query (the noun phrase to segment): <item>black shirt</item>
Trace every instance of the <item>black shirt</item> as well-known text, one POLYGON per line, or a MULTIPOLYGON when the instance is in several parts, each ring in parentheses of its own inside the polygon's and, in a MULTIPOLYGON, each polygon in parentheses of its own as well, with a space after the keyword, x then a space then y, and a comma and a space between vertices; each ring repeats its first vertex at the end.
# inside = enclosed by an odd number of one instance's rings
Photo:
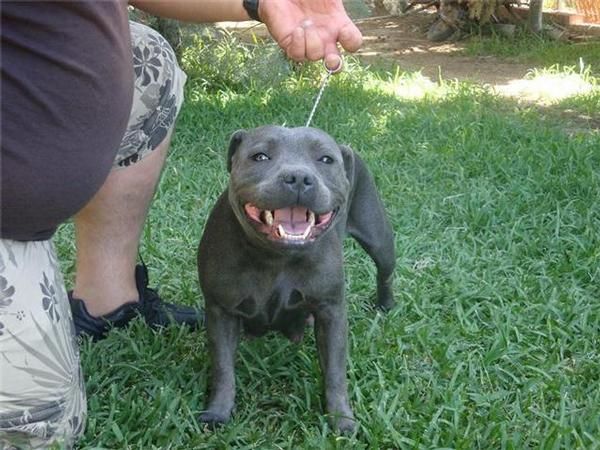
POLYGON ((100 187, 108 174, 126 127, 131 107, 133 84, 132 56, 126 2, 117 0, 57 1, 1 1, 1 95, 0 220, 0 237, 19 240, 42 240, 51 237, 57 226, 81 209, 100 187))

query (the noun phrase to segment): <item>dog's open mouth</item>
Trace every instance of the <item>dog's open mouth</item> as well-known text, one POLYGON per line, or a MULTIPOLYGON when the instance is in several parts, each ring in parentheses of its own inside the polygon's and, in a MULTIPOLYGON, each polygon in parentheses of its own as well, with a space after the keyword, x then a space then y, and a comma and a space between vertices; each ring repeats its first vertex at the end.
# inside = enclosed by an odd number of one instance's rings
POLYGON ((305 243, 313 240, 317 237, 329 227, 335 214, 335 210, 322 214, 316 214, 306 207, 298 206, 284 208, 272 210, 263 210, 250 203, 244 204, 244 210, 247 216, 258 230, 274 241, 284 241, 294 243, 305 243))

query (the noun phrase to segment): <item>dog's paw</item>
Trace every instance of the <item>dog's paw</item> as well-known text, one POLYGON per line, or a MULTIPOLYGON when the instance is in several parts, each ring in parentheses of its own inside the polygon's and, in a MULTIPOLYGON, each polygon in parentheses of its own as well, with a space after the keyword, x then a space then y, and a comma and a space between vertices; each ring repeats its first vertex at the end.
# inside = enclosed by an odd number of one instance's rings
POLYGON ((394 307, 395 303, 392 296, 391 298, 382 300, 378 298, 377 309, 377 310, 381 312, 382 313, 387 313, 391 311, 394 307))
POLYGON ((395 302, 393 292, 391 286, 385 285, 380 285, 377 290, 376 297, 375 301, 378 309, 385 313, 389 312, 395 306, 395 302))
POLYGON ((212 428, 215 428, 224 424, 228 422, 230 417, 229 415, 209 410, 201 412, 198 418, 199 422, 208 425, 212 428))
POLYGON ((370 308, 373 312, 377 312, 385 314, 389 313, 395 306, 395 301, 393 295, 385 296, 380 296, 376 294, 372 294, 369 299, 371 301, 370 308))
POLYGON ((355 419, 351 418, 343 417, 331 418, 331 427, 337 432, 344 435, 350 435, 354 433, 357 429, 358 425, 355 419))

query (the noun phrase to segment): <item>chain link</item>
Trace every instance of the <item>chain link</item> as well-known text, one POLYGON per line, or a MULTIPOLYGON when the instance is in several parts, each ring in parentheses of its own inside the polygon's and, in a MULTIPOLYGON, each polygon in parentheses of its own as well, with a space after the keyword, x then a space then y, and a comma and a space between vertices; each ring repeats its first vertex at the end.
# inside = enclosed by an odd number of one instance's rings
POLYGON ((337 66, 333 69, 329 69, 325 63, 325 61, 323 61, 325 68, 327 72, 322 80, 320 88, 309 116, 305 126, 309 127, 311 123, 316 110, 319 103, 323 94, 324 90, 328 83, 331 75, 341 70, 343 65, 343 58, 339 55, 339 62, 337 66))
POLYGON ((322 96, 325 88, 327 85, 331 76, 335 71, 331 69, 327 69, 327 72, 322 81, 319 91, 317 95, 313 106, 305 126, 309 127, 322 96))

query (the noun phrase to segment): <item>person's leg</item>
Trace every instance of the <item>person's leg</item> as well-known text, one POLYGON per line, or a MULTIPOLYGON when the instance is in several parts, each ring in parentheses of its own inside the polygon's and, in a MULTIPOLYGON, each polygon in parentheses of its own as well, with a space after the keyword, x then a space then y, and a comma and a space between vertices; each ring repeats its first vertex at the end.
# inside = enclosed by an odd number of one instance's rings
POLYGON ((164 38, 150 28, 131 22, 133 61, 136 78, 133 104, 128 127, 115 161, 115 166, 100 190, 93 198, 75 217, 77 253, 75 287, 70 299, 77 333, 85 332, 96 338, 102 337, 110 326, 121 326, 140 313, 150 325, 164 325, 172 322, 196 325, 202 320, 202 314, 192 308, 162 303, 155 291, 147 288, 147 274, 144 266, 136 266, 139 241, 147 213, 154 194, 169 147, 170 138, 183 98, 184 73, 179 69, 174 53, 164 38))
POLYGON ((88 312, 93 316, 101 316, 111 312, 127 302, 136 302, 139 297, 134 275, 138 251, 138 244, 149 206, 153 196, 169 146, 168 136, 149 156, 123 170, 116 169, 111 173, 101 189, 79 214, 75 216, 76 241, 77 249, 76 276, 73 297, 84 299, 88 312))
POLYGON ((86 401, 79 361, 79 350, 74 338, 73 323, 63 279, 51 240, 23 242, 0 238, 0 448, 47 448, 53 443, 58 444, 59 448, 70 448, 77 437, 83 433, 86 413, 86 401))

